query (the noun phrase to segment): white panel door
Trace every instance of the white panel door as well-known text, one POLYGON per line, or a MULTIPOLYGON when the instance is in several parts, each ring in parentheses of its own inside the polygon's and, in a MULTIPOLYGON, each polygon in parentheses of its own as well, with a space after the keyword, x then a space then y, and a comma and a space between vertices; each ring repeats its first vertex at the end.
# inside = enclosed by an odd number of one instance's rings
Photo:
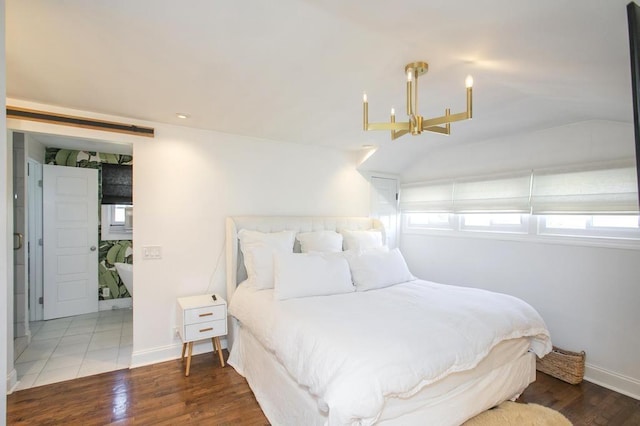
POLYGON ((98 312, 98 173, 96 169, 43 165, 43 203, 44 287, 44 320, 93 312, 98 312))
POLYGON ((398 202, 397 198, 398 190, 398 180, 391 178, 371 177, 371 216, 380 220, 385 227, 387 239, 386 243, 391 248, 397 247, 398 243, 397 239, 398 229, 398 202))

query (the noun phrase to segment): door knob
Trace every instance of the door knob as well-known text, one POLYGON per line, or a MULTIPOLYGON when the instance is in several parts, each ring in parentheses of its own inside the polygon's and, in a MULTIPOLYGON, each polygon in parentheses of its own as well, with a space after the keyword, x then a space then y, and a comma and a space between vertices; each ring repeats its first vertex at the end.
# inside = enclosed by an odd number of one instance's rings
POLYGON ((95 251, 96 250, 96 246, 91 246, 90 249, 91 251, 95 251))

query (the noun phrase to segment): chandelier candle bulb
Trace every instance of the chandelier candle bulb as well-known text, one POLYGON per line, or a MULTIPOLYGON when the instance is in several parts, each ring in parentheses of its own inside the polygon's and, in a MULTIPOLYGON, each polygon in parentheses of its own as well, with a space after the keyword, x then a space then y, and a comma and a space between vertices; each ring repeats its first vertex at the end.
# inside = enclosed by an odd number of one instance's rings
POLYGON ((470 75, 468 75, 465 80, 465 84, 466 88, 472 88, 473 84, 473 77, 470 75))
POLYGON ((391 111, 391 115, 392 117, 395 116, 395 110, 392 106, 391 111))

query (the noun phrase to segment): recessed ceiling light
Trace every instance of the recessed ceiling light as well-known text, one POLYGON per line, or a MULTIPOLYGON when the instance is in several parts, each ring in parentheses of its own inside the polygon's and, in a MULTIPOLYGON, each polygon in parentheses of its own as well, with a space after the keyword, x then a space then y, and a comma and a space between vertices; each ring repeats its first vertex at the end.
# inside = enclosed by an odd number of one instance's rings
POLYGON ((186 113, 176 113, 176 116, 181 119, 185 119, 190 118, 190 115, 186 113))

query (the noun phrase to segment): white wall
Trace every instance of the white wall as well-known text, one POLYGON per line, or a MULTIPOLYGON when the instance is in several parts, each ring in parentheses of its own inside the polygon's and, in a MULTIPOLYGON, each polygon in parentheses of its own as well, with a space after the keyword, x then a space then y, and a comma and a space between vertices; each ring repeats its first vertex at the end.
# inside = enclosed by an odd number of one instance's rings
POLYGON ((365 180, 355 169, 355 165, 343 152, 308 146, 271 142, 244 137, 167 126, 158 129, 155 140, 134 145, 134 194, 135 216, 134 236, 135 256, 143 245, 159 245, 163 247, 162 261, 144 261, 137 257, 135 262, 134 321, 134 362, 144 363, 156 356, 144 352, 174 344, 175 297, 212 291, 225 294, 224 256, 219 257, 224 245, 224 218, 230 215, 368 215, 368 187, 365 180), (137 322, 141 317, 150 319, 143 328, 137 322), (217 263, 219 269, 213 276, 217 263))
MULTIPOLYGON (((156 128, 156 135, 154 139, 122 135, 108 135, 113 140, 133 143, 135 224, 134 229, 134 342, 133 365, 140 365, 178 357, 181 346, 174 333, 176 297, 214 291, 225 295, 224 253, 224 219, 230 215, 307 215, 366 216, 369 212, 369 190, 367 181, 356 169, 356 157, 334 149, 276 142, 156 123, 135 122, 156 128), (142 260, 141 248, 148 245, 162 246, 162 260, 142 260)), ((9 126, 20 130, 64 134, 89 138, 105 137, 105 133, 10 120, 9 126)), ((75 111, 12 100, 9 104, 44 110, 129 123, 133 120, 75 111)), ((207 342, 201 349, 210 350, 211 344, 207 342)))
MULTIPOLYGON (((551 331, 553 343, 562 348, 587 352, 587 379, 640 398, 640 250, 547 243, 538 241, 519 241, 439 235, 410 234, 402 233, 401 248, 413 273, 421 278, 450 284, 483 288, 515 295, 529 302, 541 313, 551 331)), ((592 121, 509 138, 456 147, 440 151, 420 160, 403 174, 403 183, 422 180, 487 174, 504 171, 592 162, 633 156, 634 151, 632 126, 624 123, 592 121)))
POLYGON ((424 279, 448 284, 475 287, 506 293, 522 298, 539 311, 550 329, 553 343, 562 348, 577 351, 586 350, 588 367, 586 375, 588 379, 640 398, 640 302, 640 251, 635 250, 471 238, 462 238, 409 234, 404 233, 401 242, 401 249, 413 274, 424 279))

